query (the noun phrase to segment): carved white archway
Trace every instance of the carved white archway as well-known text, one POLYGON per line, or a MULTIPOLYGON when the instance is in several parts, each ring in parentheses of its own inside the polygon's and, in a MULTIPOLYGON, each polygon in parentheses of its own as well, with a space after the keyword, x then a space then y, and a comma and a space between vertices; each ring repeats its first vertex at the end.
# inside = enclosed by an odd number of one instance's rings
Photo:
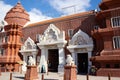
POLYGON ((93 47, 93 42, 92 38, 89 37, 86 33, 81 30, 80 30, 75 34, 74 35, 70 41, 69 42, 69 46, 68 44, 67 48, 71 53, 76 65, 78 65, 78 60, 77 62, 78 59, 77 54, 86 53, 88 54, 88 73, 89 71, 89 70, 92 64, 91 63, 89 59, 91 58, 93 47))
POLYGON ((58 72, 63 72, 64 68, 65 61, 65 57, 64 48, 67 42, 65 39, 65 32, 64 31, 60 31, 54 24, 50 24, 46 30, 45 31, 43 35, 39 35, 39 43, 37 43, 38 47, 41 49, 41 53, 40 66, 40 72, 41 70, 41 66, 44 65, 46 69, 46 73, 48 68, 47 66, 48 54, 48 49, 58 49, 59 51, 58 50, 59 58, 58 72))
MULTIPOLYGON (((24 63, 22 67, 24 68, 22 69, 25 69, 27 64, 28 64, 28 57, 31 56, 32 56, 36 64, 36 60, 37 50, 36 45, 33 40, 29 37, 28 38, 25 42, 23 46, 21 46, 21 50, 19 51, 23 56, 23 61, 24 63)), ((25 71, 27 70, 22 70, 25 71)))

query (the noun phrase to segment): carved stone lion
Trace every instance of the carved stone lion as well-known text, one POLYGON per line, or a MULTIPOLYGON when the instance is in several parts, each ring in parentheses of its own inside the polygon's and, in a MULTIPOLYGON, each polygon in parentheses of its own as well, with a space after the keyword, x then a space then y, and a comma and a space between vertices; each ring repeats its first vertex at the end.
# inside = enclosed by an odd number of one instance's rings
POLYGON ((31 65, 35 65, 35 61, 32 56, 29 56, 28 65, 33 66, 31 65))
POLYGON ((67 55, 67 57, 66 61, 67 65, 74 65, 74 61, 71 55, 67 55))

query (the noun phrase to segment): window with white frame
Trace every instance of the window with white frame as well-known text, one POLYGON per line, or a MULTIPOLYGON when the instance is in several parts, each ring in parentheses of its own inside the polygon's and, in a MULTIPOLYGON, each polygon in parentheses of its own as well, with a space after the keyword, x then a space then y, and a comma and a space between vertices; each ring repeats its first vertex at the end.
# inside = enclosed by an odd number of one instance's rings
POLYGON ((120 48, 120 36, 115 36, 114 35, 113 40, 114 49, 116 49, 120 48))
POLYGON ((39 41, 40 35, 41 34, 36 34, 36 41, 39 41))
POLYGON ((112 27, 116 28, 114 27, 120 27, 120 16, 116 17, 112 17, 111 19, 111 23, 112 27))
POLYGON ((73 29, 68 29, 68 35, 71 39, 73 35, 73 29))

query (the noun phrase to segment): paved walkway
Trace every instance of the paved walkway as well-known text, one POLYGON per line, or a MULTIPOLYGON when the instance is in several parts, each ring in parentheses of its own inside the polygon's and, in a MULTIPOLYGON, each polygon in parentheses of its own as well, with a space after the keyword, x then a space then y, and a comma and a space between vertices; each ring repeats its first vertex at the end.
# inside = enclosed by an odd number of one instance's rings
MULTIPOLYGON (((45 73, 44 80, 63 80, 63 76, 56 73, 51 73, 50 71, 49 75, 46 75, 45 73)), ((24 74, 17 73, 13 73, 12 75, 12 77, 13 75, 12 80, 24 80, 24 74)), ((92 76, 89 76, 89 80, 108 80, 108 77, 92 76)), ((4 72, 6 73, 2 73, 1 77, 0 75, 0 80, 11 80, 9 79, 10 77, 10 73, 4 72)), ((77 75, 77 80, 86 80, 86 76, 84 75, 77 75)), ((120 77, 112 77, 111 80, 120 80, 120 77)), ((41 80, 41 74, 39 74, 39 79, 37 80, 41 80)))

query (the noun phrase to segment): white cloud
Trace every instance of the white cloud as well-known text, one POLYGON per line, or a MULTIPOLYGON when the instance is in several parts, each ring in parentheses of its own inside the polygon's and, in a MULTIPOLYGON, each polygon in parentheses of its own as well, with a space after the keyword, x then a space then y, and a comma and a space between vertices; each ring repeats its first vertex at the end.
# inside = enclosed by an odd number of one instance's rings
POLYGON ((12 7, 11 5, 6 4, 2 1, 0 1, 0 21, 3 21, 6 14, 12 7))
POLYGON ((30 9, 32 10, 27 13, 30 15, 30 22, 27 23, 31 23, 38 22, 50 19, 52 19, 52 17, 49 17, 43 14, 42 13, 41 11, 35 8, 32 8, 34 9, 30 9))
MULTIPOLYGON (((41 21, 49 19, 53 18, 51 17, 49 17, 45 15, 43 15, 41 11, 35 8, 32 8, 34 9, 30 9, 32 10, 27 13, 30 15, 30 22, 26 23, 28 24, 41 21)), ((2 1, 0 1, 0 21, 4 20, 4 18, 6 14, 13 6, 8 4, 6 4, 2 1)))
POLYGON ((80 12, 86 11, 86 8, 90 7, 90 0, 49 0, 50 5, 54 7, 53 8, 62 13, 66 15, 80 12))

